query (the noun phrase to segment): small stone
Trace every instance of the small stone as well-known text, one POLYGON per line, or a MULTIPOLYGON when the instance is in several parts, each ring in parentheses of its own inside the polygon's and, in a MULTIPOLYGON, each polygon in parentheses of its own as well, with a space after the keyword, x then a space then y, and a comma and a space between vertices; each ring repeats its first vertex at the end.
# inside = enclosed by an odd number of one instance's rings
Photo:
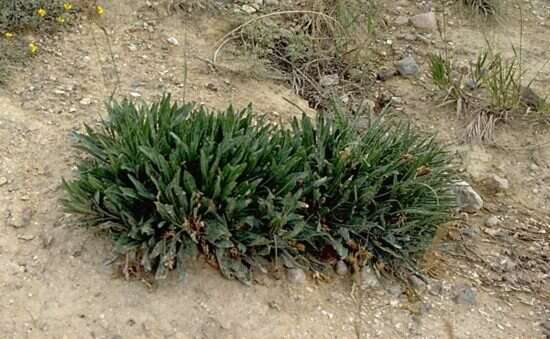
POLYGON ((17 237, 22 240, 29 241, 33 240, 35 237, 36 236, 29 234, 25 234, 27 235, 18 235, 17 237))
POLYGON ((267 6, 274 6, 279 5, 279 0, 264 0, 264 4, 267 6))
POLYGON ((483 201, 481 197, 468 183, 464 181, 456 182, 453 188, 456 197, 456 203, 458 208, 462 211, 472 213, 480 210, 483 206, 483 201))
POLYGON ((397 70, 394 68, 390 69, 383 69, 377 73, 377 80, 383 81, 387 81, 388 80, 397 74, 397 70))
POLYGON ((339 260, 336 265, 335 268, 336 273, 341 276, 347 275, 348 271, 348 268, 346 264, 343 260, 339 260))
POLYGON ((493 192, 493 193, 497 193, 507 191, 510 187, 509 181, 494 174, 489 177, 485 179, 485 184, 489 190, 493 192))
POLYGON ((20 228, 25 227, 29 225, 32 219, 33 211, 32 209, 27 207, 28 208, 18 209, 14 209, 10 211, 9 212, 8 225, 9 225, 15 228, 20 228))
POLYGON ((122 339, 124 338, 120 335, 115 335, 111 336, 111 339, 122 339))
POLYGON ((478 88, 478 85, 476 81, 472 79, 467 79, 464 84, 465 84, 466 87, 471 90, 474 90, 478 88))
POLYGON ((133 44, 129 44, 128 47, 129 50, 133 52, 137 51, 137 47, 133 44))
POLYGON ((74 107, 71 107, 69 110, 69 113, 74 113, 78 110, 74 107))
POLYGON ((398 26, 402 26, 408 24, 409 22, 409 18, 405 16, 399 16, 394 20, 394 24, 398 26))
POLYGON ((390 295, 396 298, 400 297, 403 293, 403 289, 402 288, 399 284, 395 284, 395 285, 390 286, 387 290, 390 295))
POLYGON ((321 86, 326 87, 334 86, 339 84, 339 78, 338 74, 333 74, 329 75, 325 75, 320 78, 319 83, 321 86))
POLYGON ((422 292, 426 290, 427 288, 427 284, 421 279, 415 275, 410 275, 412 276, 409 276, 408 280, 411 286, 415 291, 422 292))
POLYGON ((532 88, 528 87, 522 87, 521 90, 520 99, 525 105, 530 106, 534 108, 536 108, 544 101, 532 88))
POLYGON ((168 43, 172 45, 177 46, 179 45, 179 41, 174 37, 169 37, 167 40, 168 43))
POLYGON ((6 185, 8 183, 8 179, 5 177, 0 177, 0 187, 6 185))
POLYGON ((64 95, 67 93, 63 90, 59 89, 55 89, 53 92, 55 93, 53 94, 60 95, 64 95))
POLYGON ((468 237, 473 237, 479 234, 480 234, 480 230, 479 226, 475 225, 470 225, 470 226, 464 229, 462 233, 464 235, 468 237))
POLYGON ((403 101, 401 97, 397 97, 393 96, 392 98, 391 96, 391 103, 394 104, 399 105, 403 103, 403 101))
POLYGON ((490 227, 494 227, 498 225, 500 222, 500 220, 495 216, 489 216, 485 222, 485 225, 490 227))
POLYGON ((367 289, 379 287, 380 283, 376 274, 370 266, 364 266, 360 273, 361 289, 367 289))
POLYGON ((207 89, 211 91, 216 92, 218 91, 218 89, 216 85, 212 83, 208 83, 206 86, 207 89))
POLYGON ((256 8, 250 5, 246 4, 242 6, 241 5, 241 9, 248 14, 252 14, 256 12, 257 10, 256 8))
POLYGON ((306 282, 306 277, 305 273, 302 269, 298 268, 292 268, 287 270, 287 279, 292 283, 302 284, 306 282))
POLYGON ((87 97, 86 97, 81 100, 80 99, 80 104, 84 106, 87 106, 91 104, 92 102, 91 98, 87 97))
POLYGON ((140 98, 142 95, 140 93, 136 92, 130 92, 129 95, 135 98, 140 98))
POLYGON ((403 76, 412 76, 416 75, 419 71, 419 67, 416 62, 412 56, 407 56, 399 61, 396 66, 398 72, 403 76))
POLYGON ((454 291, 453 299, 455 303, 465 305, 472 305, 476 303, 476 293, 473 288, 470 287, 462 284, 460 284, 455 286, 454 291))
POLYGON ((434 13, 432 12, 426 12, 428 13, 424 13, 413 16, 410 19, 410 21, 415 28, 422 31, 433 31, 437 29, 437 20, 434 13))

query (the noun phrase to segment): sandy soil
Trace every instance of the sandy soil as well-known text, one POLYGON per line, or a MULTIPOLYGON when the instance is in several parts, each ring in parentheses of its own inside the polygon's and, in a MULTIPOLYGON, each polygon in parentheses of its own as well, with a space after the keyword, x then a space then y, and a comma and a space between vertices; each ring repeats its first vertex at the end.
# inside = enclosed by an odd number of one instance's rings
MULTIPOLYGON (((484 196, 487 208, 476 215, 465 216, 448 230, 427 258, 425 268, 431 278, 429 287, 419 286, 420 297, 412 299, 399 284, 385 279, 380 287, 357 292, 349 277, 333 279, 330 283, 317 283, 310 279, 304 284, 291 284, 279 277, 259 277, 251 288, 225 279, 202 262, 194 263, 185 283, 173 277, 152 286, 146 281, 125 281, 109 265, 111 244, 106 239, 74 226, 59 205, 61 177, 70 176, 75 153, 71 148, 70 132, 94 121, 103 113, 102 104, 116 82, 104 33, 88 21, 70 31, 41 41, 41 54, 18 69, 0 91, 0 334, 1 338, 393 338, 545 338, 542 324, 550 319, 550 234, 550 169, 550 137, 547 127, 527 121, 513 121, 498 128, 496 145, 465 145, 457 142, 464 122, 454 116, 452 107, 437 107, 427 76, 426 44, 401 40, 398 36, 413 29, 409 27, 390 28, 382 34, 395 38, 395 52, 384 61, 390 64, 405 50, 417 51, 423 74, 416 80, 396 78, 383 84, 385 90, 402 99, 398 109, 422 129, 439 131, 441 139, 450 143, 461 161, 464 174, 484 196), (484 177, 494 174, 507 178, 512 185, 508 191, 494 195, 484 185, 484 177), (455 299, 462 286, 472 287, 477 300, 472 304, 462 304, 455 299), (486 226, 485 219, 494 214, 501 219, 498 225, 486 226)), ((238 55, 225 56, 222 62, 233 70, 213 69, 207 62, 218 40, 232 25, 225 15, 192 17, 179 14, 166 16, 164 10, 134 5, 134 1, 123 0, 107 8, 106 22, 110 23, 113 51, 121 81, 117 94, 146 100, 159 97, 166 90, 176 96, 222 108, 231 103, 241 107, 253 101, 255 109, 282 121, 301 113, 290 101, 307 110, 307 105, 282 83, 248 76, 246 59, 238 55), (167 37, 177 37, 179 46, 168 44, 167 37), (187 63, 187 86, 183 74, 187 63)), ((547 49, 549 28, 541 24, 550 16, 541 3, 531 3, 536 13, 528 12, 524 40, 527 64, 535 68, 550 57, 547 49)), ((470 59, 484 42, 479 27, 456 15, 449 37, 459 58, 470 59)), ((516 39, 519 23, 512 19, 509 24, 496 26, 492 34, 499 48, 507 52, 510 40, 516 39)), ((407 1, 400 1, 401 8, 388 12, 390 16, 419 13, 420 9, 407 1)), ((534 87, 549 96, 550 72, 543 69, 534 87)), ((428 48, 441 48, 440 42, 428 48)))

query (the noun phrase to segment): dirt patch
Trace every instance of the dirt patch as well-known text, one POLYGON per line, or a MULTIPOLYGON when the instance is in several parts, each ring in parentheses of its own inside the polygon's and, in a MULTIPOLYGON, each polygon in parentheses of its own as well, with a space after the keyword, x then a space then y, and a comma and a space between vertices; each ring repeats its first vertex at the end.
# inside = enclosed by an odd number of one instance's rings
MULTIPOLYGON (((194 20, 182 15, 162 16, 148 6, 136 8, 133 1, 121 1, 106 9, 106 20, 116 23, 109 27, 114 56, 109 55, 104 34, 90 22, 45 42, 42 51, 29 66, 19 68, 0 92, 0 287, 0 332, 7 338, 368 338, 372 337, 473 338, 544 338, 542 323, 549 318, 548 261, 550 230, 548 216, 549 138, 543 127, 520 120, 498 127, 495 146, 464 145, 457 142, 464 123, 447 107, 437 107, 427 75, 426 43, 421 40, 409 41, 399 37, 413 30, 407 26, 380 32, 381 38, 397 41, 383 61, 389 66, 406 51, 416 53, 422 72, 417 79, 395 77, 372 90, 394 98, 399 113, 424 130, 441 132, 438 137, 453 144, 465 173, 482 193, 487 207, 477 215, 464 217, 435 248, 427 263, 435 263, 427 289, 417 298, 409 297, 406 289, 389 280, 380 287, 361 291, 349 277, 319 284, 310 279, 303 285, 290 284, 283 279, 262 276, 251 288, 225 279, 202 262, 193 263, 185 283, 172 277, 153 286, 141 281, 124 281, 108 265, 111 243, 75 226, 60 208, 60 177, 71 175, 72 157, 70 131, 95 122, 102 110, 103 101, 117 85, 117 95, 128 95, 139 101, 159 97, 163 91, 220 108, 232 103, 239 107, 253 102, 256 109, 282 122, 302 113, 295 105, 309 112, 307 103, 282 82, 247 76, 247 59, 238 55, 226 65, 233 71, 213 68, 208 62, 216 43, 231 25, 223 16, 194 20), (483 190, 483 177, 495 173, 510 179, 510 190, 496 196, 483 190), (500 218, 499 225, 486 226, 486 218, 494 214, 500 218), (170 37, 177 39, 178 46, 167 42, 170 37), (473 292, 475 302, 467 303, 473 292), (114 74, 119 71, 120 85, 114 74)), ((547 56, 539 43, 547 33, 536 16, 530 17, 526 26, 525 45, 530 46, 529 61, 538 66, 547 56)), ((470 49, 483 43, 476 28, 456 19, 452 39, 464 56, 474 55, 470 49)), ((408 2, 399 2, 400 9, 387 11, 388 19, 420 11, 408 2)), ((545 70, 535 84, 543 95, 549 79, 545 70)), ((508 33, 502 29, 494 33, 503 39, 508 33)))

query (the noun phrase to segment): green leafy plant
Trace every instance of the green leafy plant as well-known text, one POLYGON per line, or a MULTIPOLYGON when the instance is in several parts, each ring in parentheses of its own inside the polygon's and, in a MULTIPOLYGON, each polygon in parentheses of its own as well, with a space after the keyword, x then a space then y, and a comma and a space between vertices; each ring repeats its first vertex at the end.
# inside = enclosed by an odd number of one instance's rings
POLYGON ((520 80, 521 76, 520 71, 520 66, 516 58, 508 59, 504 59, 500 54, 496 54, 491 62, 485 81, 490 99, 490 105, 494 108, 501 110, 511 110, 517 108, 520 103, 520 92, 521 84, 520 80))
POLYGON ((68 11, 65 9, 63 0, 4 0, 0 2, 0 32, 12 32, 27 29, 59 27, 59 23, 60 19, 67 15, 68 11))
POLYGON ((86 155, 79 163, 77 177, 64 183, 67 194, 63 201, 68 211, 80 215, 85 223, 112 235, 118 249, 139 259, 139 266, 160 278, 173 268, 184 274, 185 259, 201 253, 226 276, 249 282, 252 268, 257 266, 260 258, 280 260, 288 265, 316 270, 343 258, 356 267, 371 259, 384 262, 387 266, 413 269, 417 259, 431 242, 438 226, 448 220, 453 198, 449 188, 454 175, 446 151, 431 137, 419 136, 406 125, 388 126, 374 120, 368 129, 362 133, 340 112, 319 114, 316 122, 305 117, 286 128, 266 123, 260 118, 254 120, 251 108, 236 112, 231 106, 223 112, 212 112, 192 104, 177 105, 166 96, 159 102, 138 107, 128 101, 108 105, 109 117, 97 128, 86 126, 85 132, 76 134, 76 147, 86 155))
POLYGON ((499 11, 500 4, 500 0, 462 0, 464 5, 465 5, 474 13, 481 15, 485 17, 491 17, 497 15, 499 11))

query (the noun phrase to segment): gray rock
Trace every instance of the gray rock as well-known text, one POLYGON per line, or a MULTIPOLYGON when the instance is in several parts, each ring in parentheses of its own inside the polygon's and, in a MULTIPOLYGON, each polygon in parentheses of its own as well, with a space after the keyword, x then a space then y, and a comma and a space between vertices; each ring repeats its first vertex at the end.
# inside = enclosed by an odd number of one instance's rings
POLYGON ((360 273, 361 289, 366 289, 375 288, 379 286, 380 284, 379 280, 376 274, 370 266, 364 266, 360 273))
POLYGON ((496 193, 507 191, 510 187, 509 181, 506 179, 493 174, 485 180, 485 183, 488 189, 496 193))
POLYGON ((346 264, 343 260, 339 260, 336 265, 335 268, 336 273, 341 276, 349 274, 348 273, 348 268, 346 264))
POLYGON ((8 179, 4 177, 0 177, 0 187, 6 185, 8 183, 8 179))
POLYGON ((306 282, 306 277, 305 273, 302 269, 298 268, 291 268, 287 270, 287 279, 292 283, 302 284, 306 282))
POLYGON ((90 105, 92 102, 91 98, 87 97, 84 98, 80 100, 80 104, 84 106, 90 105))
POLYGON ((267 6, 274 6, 279 5, 279 0, 264 0, 264 4, 267 6))
POLYGON ((320 78, 319 83, 321 86, 326 87, 334 86, 339 84, 339 75, 337 74, 332 74, 328 75, 325 75, 320 78))
POLYGON ((256 8, 247 4, 241 6, 242 11, 246 12, 248 14, 252 14, 256 12, 257 10, 256 8))
POLYGON ((418 277, 414 275, 410 275, 412 276, 409 276, 408 280, 411 286, 415 291, 419 292, 423 292, 427 289, 427 285, 423 280, 418 277))
POLYGON ((419 71, 419 67, 415 60, 412 56, 407 56, 399 61, 396 65, 397 71, 403 76, 412 76, 416 75, 419 71))
POLYGON ((493 227, 497 226, 500 222, 500 220, 495 216, 491 216, 486 219, 485 224, 486 226, 493 227))
POLYGON ((426 12, 428 13, 424 13, 413 16, 410 19, 411 24, 416 28, 419 30, 424 31, 433 31, 437 29, 437 20, 434 13, 432 12, 426 12))
POLYGON ((481 230, 480 230, 479 226, 475 225, 470 225, 470 226, 464 229, 462 233, 464 235, 468 237, 473 237, 480 234, 481 230))
POLYGON ((462 211, 472 213, 480 210, 483 206, 483 201, 479 194, 465 181, 461 181, 454 184, 453 190, 456 196, 456 203, 458 208, 462 211))
POLYGON ((466 87, 471 90, 474 90, 478 88, 478 85, 476 81, 472 79, 467 79, 464 84, 465 84, 466 87))
POLYGON ((384 81, 386 81, 396 75, 397 71, 396 69, 383 69, 377 73, 377 80, 384 81))
POLYGON ((28 208, 14 208, 8 212, 8 225, 15 228, 20 228, 25 227, 29 225, 32 219, 33 213, 33 209, 26 207, 28 208))
POLYGON ((453 295, 453 299, 455 303, 465 305, 472 305, 476 303, 476 293, 473 288, 462 284, 459 284, 454 287, 453 295))
POLYGON ((394 20, 394 24, 398 26, 402 26, 408 24, 409 22, 409 18, 405 16, 399 16, 394 20))
POLYGON ((174 37, 169 37, 167 40, 168 43, 172 45, 177 46, 179 45, 179 41, 174 37))
POLYGON ((403 290, 401 286, 397 284, 390 286, 387 290, 390 295, 396 298, 400 297, 403 293, 403 290))

